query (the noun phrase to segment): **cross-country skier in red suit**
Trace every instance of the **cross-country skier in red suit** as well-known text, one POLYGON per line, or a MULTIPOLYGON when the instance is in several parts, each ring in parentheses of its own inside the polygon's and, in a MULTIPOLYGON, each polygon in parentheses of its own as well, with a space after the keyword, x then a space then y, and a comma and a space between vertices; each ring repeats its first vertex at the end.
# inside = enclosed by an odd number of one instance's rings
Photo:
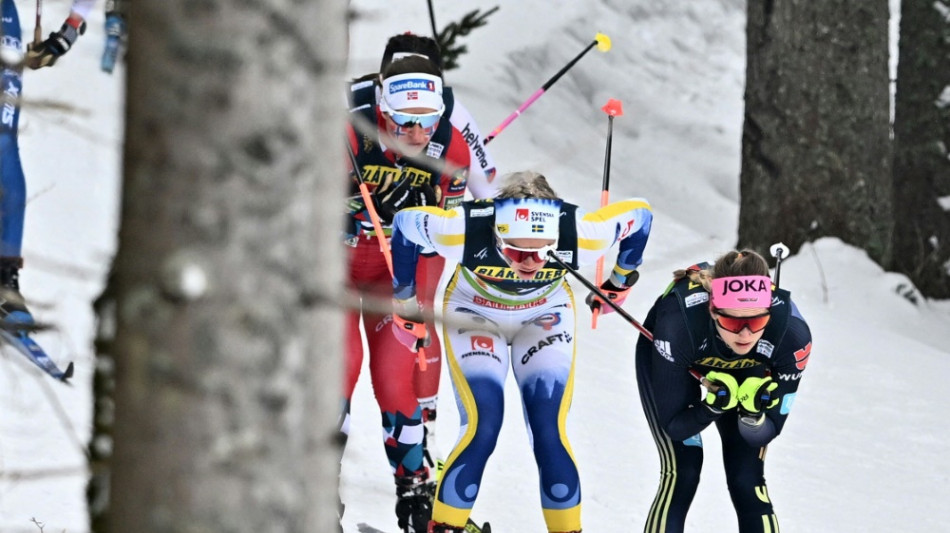
MULTIPOLYGON (((479 127, 471 114, 458 99, 451 87, 443 86, 443 101, 445 108, 442 116, 461 132, 469 151, 471 161, 466 188, 473 199, 487 199, 497 195, 499 189, 494 161, 484 143, 479 127)), ((432 344, 425 349, 427 368, 424 372, 417 363, 414 374, 414 385, 422 410, 426 438, 424 442, 426 463, 430 467, 442 468, 442 455, 435 443, 435 427, 442 360, 442 346, 436 328, 429 322, 432 344)), ((395 60, 414 55, 427 58, 442 72, 444 66, 440 46, 434 38, 402 32, 389 38, 384 51, 379 72, 383 72, 395 60)), ((420 257, 416 275, 418 298, 428 316, 432 316, 435 295, 444 269, 445 259, 437 254, 420 257)), ((378 72, 359 77, 351 85, 351 92, 359 96, 355 99, 367 100, 372 91, 379 102, 381 82, 378 72)))
POLYGON ((422 205, 453 207, 462 202, 471 161, 468 148, 460 132, 442 117, 444 109, 440 71, 425 58, 413 56, 393 61, 382 74, 381 93, 378 101, 372 92, 363 99, 354 91, 351 106, 351 126, 348 130, 349 143, 359 167, 358 172, 375 197, 385 236, 377 235, 358 190, 355 174, 347 211, 348 283, 350 288, 365 296, 362 312, 349 312, 346 319, 346 343, 345 414, 341 427, 345 434, 348 429, 348 405, 362 365, 363 350, 359 324, 362 315, 369 354, 369 364, 374 390, 382 415, 385 449, 395 477, 397 497, 396 511, 399 527, 411 533, 425 530, 431 512, 429 472, 423 461, 423 438, 422 413, 413 385, 413 374, 417 356, 393 338, 390 326, 392 316, 387 308, 372 307, 372 296, 379 302, 388 302, 392 295, 392 278, 378 239, 390 237, 392 216, 403 207, 422 205))

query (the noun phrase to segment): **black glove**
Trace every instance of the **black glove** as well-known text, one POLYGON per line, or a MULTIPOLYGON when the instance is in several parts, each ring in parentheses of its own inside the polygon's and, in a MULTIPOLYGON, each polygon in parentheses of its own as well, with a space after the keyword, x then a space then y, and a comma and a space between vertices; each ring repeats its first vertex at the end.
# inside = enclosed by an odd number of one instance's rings
POLYGON ((46 40, 40 43, 30 43, 27 48, 26 65, 33 69, 37 69, 55 64, 56 60, 67 52, 86 29, 86 23, 78 16, 70 16, 64 23, 58 32, 52 32, 46 40))
POLYGON ((409 207, 428 206, 436 205, 436 196, 432 187, 427 183, 413 187, 407 177, 398 182, 388 181, 383 184, 374 191, 379 203, 378 215, 384 224, 391 224, 396 212, 409 207))

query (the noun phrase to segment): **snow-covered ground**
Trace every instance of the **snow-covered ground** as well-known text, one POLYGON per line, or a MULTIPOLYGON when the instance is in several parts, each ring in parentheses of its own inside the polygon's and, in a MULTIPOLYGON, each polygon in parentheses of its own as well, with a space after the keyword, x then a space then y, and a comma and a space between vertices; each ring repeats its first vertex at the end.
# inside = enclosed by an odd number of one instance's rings
MULTIPOLYGON (((622 100, 625 114, 614 122, 611 199, 642 195, 654 205, 655 221, 640 280, 625 308, 642 319, 675 268, 715 257, 735 245, 738 214, 738 180, 744 61, 744 0, 695 0, 688 2, 525 0, 507 3, 464 41, 470 51, 447 79, 487 133, 602 31, 613 40, 610 52, 592 51, 489 146, 500 171, 541 170, 564 197, 589 209, 599 205, 607 120, 600 108, 611 98, 622 100)), ((923 301, 915 305, 895 292, 904 276, 883 272, 861 252, 834 239, 821 239, 784 263, 781 276, 811 326, 815 348, 794 410, 782 436, 771 446, 765 474, 784 532, 943 531, 950 515, 940 498, 950 493, 950 461, 938 415, 944 376, 950 375, 950 301, 923 301)), ((97 70, 102 41, 102 14, 96 12, 85 37, 56 67, 26 74, 21 146, 29 191, 22 286, 38 316, 61 327, 39 337, 59 360, 75 359, 76 376, 71 387, 40 378, 6 349, 0 359, 0 532, 38 532, 34 517, 49 532, 87 532, 83 445, 89 434, 93 320, 90 303, 101 288, 115 244, 122 111, 121 70, 111 77, 97 70), (63 470, 50 478, 16 477, 39 469, 63 470)), ((614 314, 601 319, 597 331, 586 328, 589 312, 579 309, 577 378, 569 431, 583 478, 585 531, 622 532, 640 530, 657 486, 659 461, 639 405, 633 371, 634 330, 614 314)), ((536 476, 515 388, 509 381, 506 423, 475 508, 474 518, 491 521, 499 531, 543 531, 536 476)), ((345 531, 353 533, 361 522, 395 533, 393 486, 382 447, 378 412, 365 371, 354 396, 352 432, 344 460, 342 494, 347 506, 345 531)), ((401 31, 430 32, 425 1, 353 0, 352 6, 364 14, 352 26, 350 75, 376 70, 387 37, 401 31)), ((687 531, 737 531, 722 472, 715 432, 707 435, 705 474, 687 523, 687 531)), ((455 440, 458 419, 447 374, 443 378, 438 438, 445 453, 455 440)), ((474 8, 488 9, 501 1, 434 2, 440 27, 474 8)), ((44 21, 65 17, 67 0, 44 1, 44 21)), ((21 19, 29 25, 30 11, 21 5, 21 19)))
MULTIPOLYGON (((41 523, 49 533, 88 531, 84 492, 87 472, 84 448, 90 433, 94 319, 90 305, 101 289, 115 248, 121 149, 122 76, 110 76, 98 70, 103 41, 103 13, 97 8, 89 19, 89 30, 70 53, 52 68, 25 72, 20 131, 20 151, 27 182, 28 199, 23 251, 25 267, 21 274, 21 287, 37 319, 57 325, 57 331, 36 337, 58 361, 75 360, 75 375, 70 387, 41 376, 22 356, 4 347, 0 356, 0 531, 6 533, 39 532, 41 523)), ((70 3, 65 0, 46 0, 43 13, 44 35, 57 28, 68 15, 70 3)), ((17 1, 25 40, 32 39, 34 4, 17 1)))

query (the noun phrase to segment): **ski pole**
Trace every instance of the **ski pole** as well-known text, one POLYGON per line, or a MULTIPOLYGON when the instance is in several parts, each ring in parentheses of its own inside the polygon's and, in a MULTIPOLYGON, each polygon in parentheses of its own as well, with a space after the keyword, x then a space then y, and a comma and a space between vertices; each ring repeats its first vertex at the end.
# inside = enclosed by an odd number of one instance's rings
POLYGON ((570 273, 590 290, 602 299, 606 303, 610 306, 628 322, 644 335, 648 339, 652 341, 653 337, 652 333, 648 330, 639 322, 608 297, 595 285, 584 277, 575 269, 563 261, 556 255, 554 251, 549 251, 548 257, 570 273))
POLYGON ((770 248, 770 253, 776 260, 775 276, 774 283, 776 288, 779 288, 781 261, 788 255, 788 247, 781 242, 773 244, 770 248))
MULTIPOLYGON (((376 233, 380 250, 383 254, 391 277, 395 276, 394 275, 391 252, 388 242, 382 228, 382 225, 372 197, 362 176, 357 159, 348 138, 346 140, 347 150, 357 179, 360 192, 376 233)), ((417 350, 417 357, 420 370, 424 372, 427 370, 427 362, 424 348, 420 346, 417 350)))
MULTIPOLYGON (((609 186, 610 168, 612 148, 612 140, 613 120, 615 116, 622 116, 622 102, 611 98, 601 109, 608 115, 608 129, 603 176, 603 181, 600 207, 606 206, 609 202, 609 186)), ((595 282, 598 287, 603 283, 603 275, 604 255, 597 260, 595 274, 595 282)), ((600 309, 598 308, 593 310, 591 328, 596 330, 600 309)))
POLYGON ((435 20, 433 4, 432 0, 427 0, 429 17, 432 31, 433 38, 438 42, 439 37, 435 20))
POLYGON ((602 52, 607 52, 611 47, 611 42, 608 36, 601 33, 597 33, 594 41, 587 45, 583 51, 574 58, 525 101, 485 138, 484 143, 486 145, 531 105, 555 83, 589 51, 595 46, 602 52))
MULTIPOLYGON (((650 341, 654 339, 652 332, 648 330, 638 321, 630 315, 618 305, 607 297, 598 287, 585 278, 575 269, 563 261, 552 251, 548 253, 548 257, 553 260, 570 273, 589 289, 601 298, 650 341)), ((701 383, 709 389, 709 385, 716 386, 710 383, 701 373, 694 369, 689 369, 689 373, 701 383)))
POLYGON ((42 41, 41 19, 42 7, 42 0, 37 0, 36 3, 35 26, 34 29, 34 45, 39 45, 42 41))
POLYGON ((359 191, 362 197, 373 226, 378 238, 380 251, 383 253, 385 259, 391 276, 393 275, 393 268, 390 248, 384 234, 381 222, 374 201, 362 176, 357 159, 348 138, 346 138, 346 145, 353 170, 357 179, 359 191))

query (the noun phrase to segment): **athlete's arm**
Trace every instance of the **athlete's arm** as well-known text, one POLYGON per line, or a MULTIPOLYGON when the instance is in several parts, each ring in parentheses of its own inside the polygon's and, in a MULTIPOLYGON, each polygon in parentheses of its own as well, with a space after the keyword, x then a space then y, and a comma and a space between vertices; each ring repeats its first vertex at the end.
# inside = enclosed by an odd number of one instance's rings
POLYGON ((810 355, 812 344, 810 331, 794 303, 788 302, 792 307, 792 313, 789 319, 788 328, 780 344, 773 353, 773 365, 771 369, 771 377, 779 385, 771 394, 780 400, 775 406, 767 410, 764 417, 739 424, 740 433, 749 445, 756 447, 765 446, 780 434, 789 414, 796 397, 798 388, 810 355))
POLYGON ((464 249, 465 221, 464 209, 460 207, 452 210, 446 210, 434 207, 407 208, 396 213, 393 223, 393 234, 391 244, 394 274, 394 296, 399 299, 406 299, 415 295, 415 279, 419 253, 422 248, 433 250, 447 259, 460 260, 464 249))
POLYGON ((674 440, 679 441, 685 440, 699 433, 719 417, 702 404, 699 382, 689 374, 689 362, 692 351, 692 340, 676 298, 668 297, 660 300, 657 304, 657 315, 654 331, 651 366, 651 381, 659 426, 674 440))
POLYGON ((475 199, 484 199, 496 197, 498 191, 498 184, 493 181, 496 175, 496 167, 493 160, 484 144, 484 140, 477 125, 470 112, 456 98, 450 117, 451 124, 459 131, 470 153, 471 163, 468 179, 468 188, 475 199))
POLYGON ((652 209, 645 199, 636 198, 609 204, 591 213, 582 213, 578 209, 578 261, 582 264, 594 263, 612 246, 619 241, 619 249, 615 265, 611 276, 615 278, 615 285, 620 286, 624 285, 623 280, 642 263, 642 257, 652 224, 652 209))
POLYGON ((466 188, 469 181, 470 171, 473 166, 469 151, 459 130, 453 127, 452 135, 443 155, 446 163, 445 169, 439 178, 438 206, 448 210, 455 208, 463 202, 466 188))

